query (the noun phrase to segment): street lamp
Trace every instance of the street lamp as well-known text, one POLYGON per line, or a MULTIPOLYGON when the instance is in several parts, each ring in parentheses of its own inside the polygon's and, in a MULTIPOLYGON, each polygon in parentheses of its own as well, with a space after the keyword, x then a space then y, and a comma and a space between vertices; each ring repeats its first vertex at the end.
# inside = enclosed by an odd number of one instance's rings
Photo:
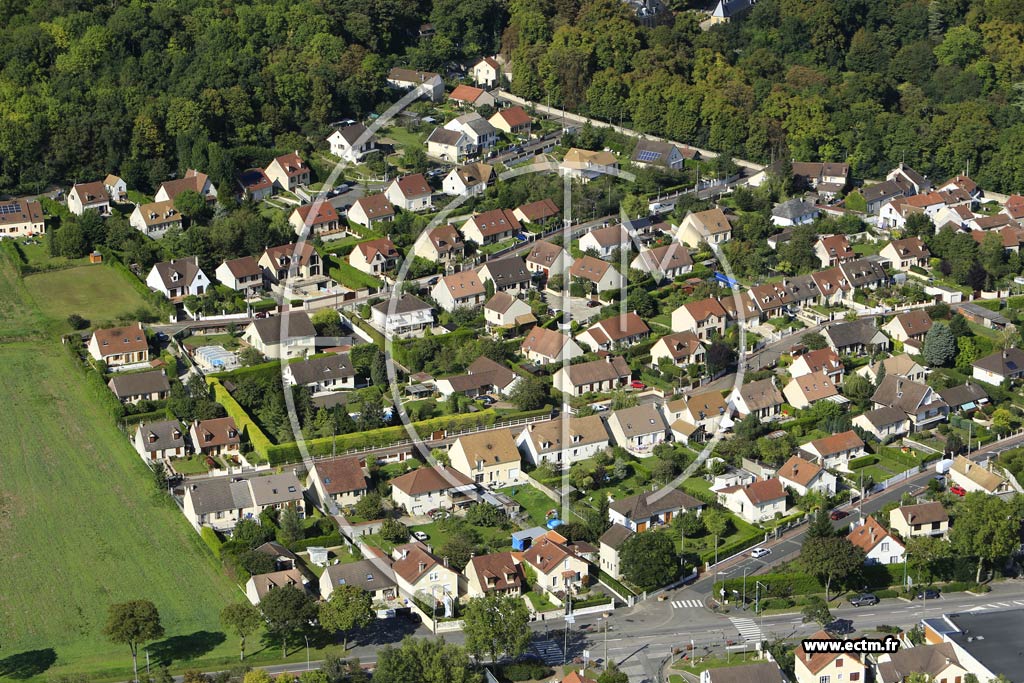
POLYGON ((603 660, 604 664, 604 669, 607 670, 608 666, 608 630, 610 615, 610 613, 605 612, 601 618, 604 622, 604 656, 603 660))
POLYGON ((749 570, 749 567, 745 567, 743 577, 743 587, 742 606, 745 611, 746 605, 746 580, 747 574, 749 570))
POLYGON ((311 670, 310 669, 309 643, 308 636, 304 635, 305 642, 306 644, 307 666, 307 671, 311 670))

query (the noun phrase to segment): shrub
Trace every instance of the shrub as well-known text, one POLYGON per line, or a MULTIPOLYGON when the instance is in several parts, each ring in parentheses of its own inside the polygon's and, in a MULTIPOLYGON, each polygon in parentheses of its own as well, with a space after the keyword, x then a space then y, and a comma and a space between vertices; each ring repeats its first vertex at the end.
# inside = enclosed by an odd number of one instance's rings
POLYGON ((767 598, 760 601, 760 610, 779 609, 786 609, 794 606, 794 601, 788 598, 767 598))
POLYGON ((880 459, 876 456, 868 455, 850 460, 848 466, 850 470, 855 470, 867 467, 878 463, 880 459))
POLYGON ((218 559, 221 557, 221 551, 223 543, 215 530, 209 527, 203 526, 201 529, 200 534, 202 539, 218 559))
POLYGON ((410 533, 407 527, 403 524, 393 519, 387 519, 381 524, 380 534, 383 539, 392 543, 403 543, 409 540, 410 533))
POLYGON ((894 590, 890 589, 883 589, 879 590, 875 590, 873 594, 880 599, 890 598, 894 598, 899 596, 899 591, 894 590))
POLYGON ((310 547, 327 547, 343 545, 344 541, 339 532, 323 536, 317 536, 307 538, 294 542, 287 547, 294 552, 300 552, 310 547))
POLYGON ((537 660, 523 660, 523 661, 507 664, 502 667, 502 675, 508 680, 513 682, 546 679, 554 675, 554 670, 549 667, 542 662, 537 660))
POLYGON ((903 630, 896 626, 884 624, 881 624, 876 627, 877 631, 881 633, 898 634, 903 630))
POLYGON ((89 327, 90 321, 77 314, 72 314, 67 317, 67 321, 73 330, 81 330, 89 327))

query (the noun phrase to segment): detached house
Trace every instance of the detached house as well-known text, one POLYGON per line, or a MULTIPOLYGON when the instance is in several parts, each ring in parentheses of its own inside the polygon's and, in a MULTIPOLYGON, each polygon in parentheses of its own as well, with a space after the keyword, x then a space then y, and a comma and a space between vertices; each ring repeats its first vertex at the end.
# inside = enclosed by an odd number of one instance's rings
POLYGON ((851 355, 868 354, 879 351, 887 351, 890 347, 890 341, 882 331, 877 328, 874 319, 867 318, 857 321, 829 324, 821 331, 831 349, 839 355, 851 355))
POLYGON ((703 503, 683 491, 673 488, 666 488, 653 491, 648 491, 612 502, 609 506, 609 519, 613 525, 619 525, 632 532, 640 533, 656 527, 669 524, 674 517, 693 510, 699 514, 704 507, 703 503))
POLYGON ((166 181, 159 187, 154 197, 155 201, 160 202, 174 199, 184 191, 196 191, 208 204, 217 200, 217 192, 207 175, 194 169, 188 169, 182 178, 166 181))
POLYGON ((691 212, 684 219, 677 233, 678 240, 691 248, 696 248, 704 241, 713 247, 730 240, 732 228, 727 216, 721 209, 717 208, 695 213, 691 212))
POLYGON ((442 182, 442 190, 448 196, 475 195, 483 193, 494 178, 493 166, 482 162, 474 162, 452 169, 445 177, 442 182))
POLYGON ((140 373, 119 373, 112 376, 107 385, 121 402, 134 404, 144 400, 154 401, 166 399, 169 395, 170 387, 166 374, 161 370, 156 370, 140 373))
POLYGON ((881 654, 877 656, 875 668, 875 682, 880 683, 904 683, 913 675, 923 674, 927 680, 936 683, 963 683, 972 672, 959 660, 956 643, 947 641, 934 644, 924 644, 902 649, 894 653, 881 654))
POLYGON ((948 474, 953 483, 959 485, 969 493, 978 491, 991 495, 1011 491, 1012 487, 1006 478, 994 470, 991 461, 986 465, 975 463, 962 455, 955 458, 948 474))
POLYGON ((876 408, 886 406, 902 410, 909 418, 914 432, 927 429, 946 419, 949 410, 947 405, 931 387, 896 376, 886 375, 870 399, 876 408))
POLYGON ((915 236, 899 240, 894 240, 885 245, 879 253, 892 269, 907 272, 913 267, 928 268, 931 253, 920 238, 915 236))
POLYGON ((103 216, 110 215, 110 198, 102 181, 75 184, 68 194, 67 201, 68 209, 74 214, 80 216, 88 210, 96 211, 103 216))
POLYGON ((717 491, 718 502, 751 524, 755 524, 773 519, 776 515, 781 516, 785 514, 786 508, 786 493, 781 482, 778 478, 771 478, 744 485, 732 486, 717 491))
POLYGON ((590 230, 579 239, 579 250, 588 253, 594 253, 601 258, 611 257, 616 251, 628 247, 631 243, 630 233, 624 225, 614 225, 590 230))
POLYGON ((525 578, 524 573, 516 555, 509 551, 472 557, 463 572, 466 578, 466 597, 470 599, 492 593, 517 597, 521 596, 525 578))
POLYGON ((308 487, 317 505, 326 510, 328 509, 327 500, 331 501, 340 508, 355 505, 361 497, 367 493, 369 484, 359 456, 353 456, 336 459, 316 461, 309 474, 308 487))
POLYGON ((290 244, 267 248, 261 256, 258 263, 263 270, 266 280, 271 283, 279 283, 290 277, 294 277, 298 279, 310 279, 322 275, 322 260, 310 242, 304 242, 300 245, 290 244))
POLYGON ((897 314, 892 320, 885 324, 882 328, 893 340, 906 344, 910 343, 913 347, 920 348, 928 331, 932 328, 933 322, 930 316, 921 308, 897 314))
POLYGON ((847 535, 847 539, 854 545, 866 553, 865 565, 884 564, 888 565, 903 563, 905 549, 902 543, 892 535, 872 516, 868 516, 864 522, 856 527, 847 535))
POLYGON ((522 293, 529 289, 531 280, 531 274, 527 269, 521 257, 512 255, 496 260, 486 262, 477 270, 481 283, 492 282, 496 292, 508 292, 514 294, 522 293))
POLYGON ((633 311, 601 320, 591 326, 577 337, 580 343, 584 344, 594 351, 609 351, 613 349, 636 344, 645 340, 650 336, 650 327, 633 311))
POLYGON ((773 377, 744 384, 739 388, 733 390, 729 397, 728 402, 743 417, 754 413, 759 419, 767 419, 780 415, 784 400, 782 395, 776 386, 773 377))
POLYGON ((87 346, 90 355, 96 360, 105 363, 107 367, 116 367, 147 362, 149 358, 149 343, 140 322, 133 325, 115 328, 99 329, 94 331, 87 346))
POLYGON ((330 148, 330 152, 336 156, 351 162, 358 162, 368 155, 378 150, 372 135, 368 135, 368 129, 360 122, 335 131, 327 138, 330 148))
POLYGON ((278 316, 252 320, 243 332, 242 339, 269 359, 293 358, 306 357, 314 352, 316 331, 307 314, 302 310, 289 312, 278 316))
POLYGON ((266 176, 277 187, 292 192, 298 187, 308 185, 310 181, 310 169, 296 151, 275 158, 264 171, 266 176))
POLYGON ((254 295, 263 288, 263 271, 256 259, 250 256, 223 261, 215 271, 215 276, 221 284, 235 291, 242 292, 247 298, 254 295))
POLYGON ((473 216, 461 226, 461 232, 465 239, 474 241, 478 246, 496 243, 512 237, 521 231, 521 226, 511 210, 505 209, 494 209, 473 216))
POLYGON ((791 377, 796 378, 815 373, 823 373, 829 377, 834 384, 841 381, 844 373, 844 366, 838 355, 831 348, 823 348, 808 352, 796 357, 790 366, 789 370, 791 377))
POLYGON ((450 312, 459 307, 474 307, 484 302, 486 291, 480 278, 475 271, 465 271, 445 276, 436 283, 431 291, 432 298, 438 302, 442 309, 450 312))
POLYGON ((588 393, 604 393, 626 385, 631 380, 631 369, 623 357, 609 355, 603 359, 570 365, 559 369, 554 375, 553 384, 556 389, 573 396, 581 396, 588 393))
POLYGON ((528 114, 522 107, 517 105, 502 109, 497 112, 488 119, 489 123, 497 129, 502 131, 509 135, 516 136, 528 136, 531 130, 532 122, 528 114))
POLYGON ((534 243, 525 260, 526 268, 532 273, 543 273, 546 278, 552 274, 561 275, 573 264, 573 258, 560 246, 548 241, 541 240, 534 243))
POLYGON ((822 371, 794 377, 783 389, 783 394, 789 404, 798 409, 804 409, 821 400, 832 400, 840 396, 834 381, 822 371))
POLYGON ((189 481, 184 490, 183 513, 197 531, 203 526, 209 526, 218 531, 229 533, 242 518, 257 519, 262 511, 269 509, 281 510, 285 507, 296 506, 300 516, 304 517, 303 487, 294 473, 288 472, 237 480, 230 477, 219 477, 189 481))
POLYGON ((481 154, 492 147, 497 143, 497 130, 485 119, 478 113, 473 112, 458 117, 445 124, 444 129, 460 134, 467 140, 466 151, 469 155, 481 154))
MULTIPOLYGON (((867 683, 867 668, 864 661, 864 655, 859 653, 827 652, 806 652, 801 641, 794 651, 794 670, 796 683, 826 683, 832 681, 847 683, 867 683)), ((822 629, 810 637, 815 640, 834 640, 831 635, 822 629)))
POLYGON ((801 198, 793 198, 774 207, 771 213, 771 220, 773 225, 787 227, 812 223, 818 216, 820 212, 814 204, 801 198))
POLYGON ((651 348, 651 361, 654 366, 660 365, 661 361, 667 359, 678 367, 684 367, 688 365, 704 363, 705 357, 705 350, 698 337, 693 332, 688 331, 667 335, 659 338, 651 348))
POLYGON ((674 438, 681 442, 702 441, 717 432, 722 423, 730 424, 729 409, 719 390, 712 390, 693 394, 664 404, 663 409, 674 438))
POLYGON ((384 333, 386 337, 405 337, 412 336, 420 331, 432 326, 434 321, 433 308, 429 305, 411 294, 404 293, 396 300, 390 298, 371 307, 371 322, 373 326, 384 333))
POLYGON ((973 379, 997 386, 1008 380, 1015 380, 1024 376, 1024 351, 1016 348, 1010 348, 1003 351, 997 351, 983 358, 976 360, 973 364, 973 379))
POLYGON ((421 543, 416 542, 396 547, 393 553, 394 560, 392 567, 399 588, 404 594, 417 597, 430 603, 436 601, 444 605, 444 610, 439 610, 438 615, 450 614, 453 603, 458 601, 460 575, 453 569, 447 566, 446 562, 432 553, 421 543))
POLYGON ((899 534, 904 540, 917 536, 945 536, 949 528, 949 516, 942 504, 938 502, 929 502, 913 505, 904 505, 889 511, 889 521, 891 530, 899 534))
POLYGON ((692 271, 693 261, 688 249, 676 241, 667 245, 641 250, 631 263, 629 267, 651 274, 656 280, 669 279, 674 279, 692 271))
POLYGON ((178 301, 190 295, 201 295, 211 286, 208 278, 200 268, 197 256, 183 258, 155 264, 146 278, 146 283, 149 288, 160 293, 165 297, 173 301, 178 301))
POLYGON ((355 371, 348 354, 338 354, 332 353, 318 357, 287 364, 283 370, 283 381, 286 386, 307 387, 313 395, 335 391, 355 389, 355 371))
POLYGON ((362 197, 355 201, 348 211, 348 218, 355 223, 371 229, 374 224, 391 222, 394 218, 395 210, 385 193, 379 193, 362 197))
POLYGON ((389 72, 386 79, 389 86, 402 90, 421 89, 421 97, 424 96, 434 102, 439 102, 443 100, 445 92, 445 85, 441 76, 436 73, 424 71, 418 71, 394 66, 389 72))
POLYGON ((655 140, 640 138, 637 142, 630 159, 634 165, 642 167, 655 166, 668 169, 680 170, 687 159, 695 159, 699 156, 696 151, 688 147, 683 148, 671 143, 655 140))
POLYGON ((318 206, 317 203, 301 205, 293 209, 289 216, 289 223, 297 235, 302 235, 308 224, 309 228, 308 237, 321 236, 343 231, 346 226, 342 226, 339 216, 333 205, 326 201, 321 201, 318 206))
POLYGON ((818 465, 798 455, 794 455, 778 469, 777 475, 783 486, 792 489, 799 495, 804 496, 810 491, 817 491, 826 496, 833 496, 836 492, 837 477, 818 465))
POLYGON ((513 212, 515 217, 522 223, 532 223, 538 225, 542 225, 547 223, 561 212, 552 199, 548 198, 543 199, 519 206, 513 212))
POLYGON ((609 263, 589 255, 585 255, 574 261, 569 270, 569 276, 572 283, 580 281, 591 284, 593 291, 598 293, 622 289, 625 283, 625 278, 609 263))
POLYGON ((872 365, 868 364, 857 370, 857 374, 860 374, 872 382, 877 383, 879 374, 884 366, 885 375, 900 376, 923 384, 927 376, 927 370, 915 361, 908 354, 904 353, 892 356, 872 365))
POLYGON ((458 84, 447 97, 458 106, 483 107, 488 106, 493 107, 496 101, 493 95, 482 89, 464 84, 458 84))
POLYGON ((127 197, 127 187, 126 182, 120 177, 109 173, 104 180, 103 185, 106 190, 108 195, 113 202, 118 203, 125 201, 127 197))
POLYGON ((45 221, 41 205, 38 201, 22 199, 0 202, 0 237, 26 237, 45 234, 45 221))
POLYGON ((600 569, 616 580, 620 580, 622 575, 619 553, 626 541, 633 536, 634 532, 620 524, 612 524, 599 539, 599 547, 600 569))
POLYGON ((393 179, 383 193, 393 205, 406 211, 422 211, 432 209, 432 191, 423 174, 417 173, 393 179))
POLYGON ((850 460, 865 455, 865 444, 855 431, 851 430, 821 438, 800 446, 801 450, 818 460, 820 465, 827 469, 837 469, 843 471, 849 471, 848 464, 850 460))
POLYGON ((583 354, 581 347, 569 337, 557 331, 536 326, 527 332, 520 348, 520 353, 531 362, 544 365, 572 359, 583 354))
POLYGON ((524 428, 515 441, 524 458, 536 467, 548 462, 560 469, 567 469, 574 463, 592 457, 609 446, 609 437, 600 414, 579 418, 565 416, 550 421, 531 424, 524 428))
POLYGON ((634 407, 621 409, 613 412, 608 420, 608 426, 616 445, 623 447, 630 453, 639 457, 649 457, 655 446, 666 441, 667 431, 663 417, 655 406, 648 404, 642 404, 634 407))
POLYGON ((140 423, 135 431, 134 444, 137 451, 142 458, 147 461, 153 461, 162 460, 174 457, 182 457, 186 455, 185 436, 180 423, 176 420, 145 423, 140 423))
POLYGON ((568 544, 566 539, 555 532, 551 531, 536 540, 523 554, 523 563, 531 567, 536 575, 535 586, 543 587, 544 591, 552 594, 564 596, 577 590, 581 585, 585 585, 589 578, 589 564, 577 555, 568 544))
POLYGON ((427 147, 427 152, 430 157, 451 163, 460 163, 474 153, 474 147, 470 138, 462 132, 441 127, 436 127, 426 139, 427 147))
POLYGON ((604 174, 617 172, 619 165, 617 157, 611 151, 593 151, 576 148, 570 148, 566 153, 560 166, 562 173, 585 183, 604 174))
POLYGON ((181 229, 183 224, 183 217, 175 208, 172 200, 136 205, 129 219, 130 225, 143 234, 154 239, 162 238, 170 228, 176 228, 181 229))
POLYGON ((239 174, 237 178, 237 183, 241 199, 250 199, 256 202, 260 201, 273 195, 273 184, 262 169, 258 168, 249 168, 239 174))
POLYGON ((701 341, 707 341, 714 337, 724 336, 728 320, 728 316, 720 301, 714 298, 710 298, 684 304, 672 312, 671 328, 673 332, 693 332, 701 341))
POLYGON ((398 509, 404 509, 409 515, 420 516, 436 509, 451 509, 457 506, 469 504, 473 499, 466 495, 476 489, 473 480, 460 472, 450 467, 428 467, 419 468, 390 480, 392 499, 398 509))
POLYGON ((520 479, 521 457, 511 433, 508 429, 496 429, 458 437, 449 450, 449 456, 452 467, 477 483, 490 488, 501 488, 511 485, 520 479))
POLYGON ((484 57, 473 66, 471 71, 473 80, 476 85, 487 88, 492 88, 499 85, 502 72, 501 65, 495 58, 489 57, 484 57))
POLYGON ((424 231, 413 246, 414 255, 436 263, 447 265, 452 264, 464 258, 465 254, 465 245, 460 235, 454 226, 446 223, 424 231))
POLYGON ((190 437, 194 450, 204 455, 213 456, 239 453, 241 440, 241 434, 232 417, 194 421, 190 428, 190 437))
POLYGON ((840 234, 827 237, 819 238, 814 247, 815 254, 819 260, 822 268, 827 268, 837 266, 841 263, 856 259, 857 255, 851 248, 846 235, 840 234))
POLYGON ((375 276, 381 276, 397 268, 400 253, 392 241, 387 238, 378 238, 358 243, 349 255, 348 260, 351 266, 364 273, 375 276))
POLYGON ((853 418, 852 424, 863 429, 881 441, 909 433, 910 427, 910 420, 903 411, 886 406, 868 411, 853 418))
POLYGON ((328 600, 337 586, 352 585, 358 587, 369 593, 373 604, 386 603, 395 600, 397 596, 397 586, 394 580, 387 571, 382 571, 375 560, 366 559, 343 564, 335 564, 327 566, 319 580, 320 597, 324 600, 328 600))
POLYGON ((496 292, 484 306, 485 321, 489 330, 502 329, 514 329, 524 325, 535 324, 537 321, 529 304, 506 292, 496 292))

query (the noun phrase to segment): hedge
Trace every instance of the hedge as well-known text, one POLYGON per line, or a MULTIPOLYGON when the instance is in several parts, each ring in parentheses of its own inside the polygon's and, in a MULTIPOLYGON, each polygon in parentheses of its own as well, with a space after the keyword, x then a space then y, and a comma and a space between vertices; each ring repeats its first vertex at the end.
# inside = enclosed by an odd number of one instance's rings
POLYGON ((856 458, 850 460, 848 464, 849 469, 854 470, 861 469, 878 463, 880 459, 876 456, 871 455, 867 455, 856 458))
POLYGON ((281 362, 276 360, 218 373, 211 374, 221 381, 230 380, 235 381, 247 377, 280 376, 281 372, 281 362))
MULTIPOLYGON (((824 593, 824 585, 812 576, 804 574, 788 574, 770 573, 755 577, 763 586, 767 586, 767 597, 784 598, 797 595, 824 593)), ((735 591, 742 594, 744 582, 743 578, 731 578, 721 582, 717 582, 713 589, 712 594, 716 596, 721 594, 723 586, 729 596, 735 591)), ((755 594, 755 588, 748 576, 747 585, 748 599, 755 594)))
POLYGON ((19 276, 24 276, 24 265, 26 260, 20 246, 14 240, 6 239, 0 239, 0 249, 7 251, 10 256, 10 260, 16 271, 19 276))
POLYGON ((220 559, 222 546, 223 544, 216 532, 211 527, 203 526, 200 531, 200 535, 202 539, 218 559, 220 559))
POLYGON ((70 354, 73 364, 84 376, 86 385, 98 400, 107 410, 116 421, 120 421, 124 415, 124 407, 108 386, 103 376, 91 366, 86 364, 76 348, 66 341, 63 345, 66 351, 70 354))
POLYGON ((122 422, 126 425, 136 425, 143 422, 152 421, 161 421, 175 419, 167 407, 163 407, 149 412, 126 415, 122 418, 122 422))
POLYGON ((504 678, 510 681, 514 682, 546 679, 554 674, 554 670, 542 662, 534 660, 506 664, 501 667, 501 671, 504 678))
POLYGON ((344 541, 338 531, 328 535, 311 537, 300 540, 293 543, 287 547, 294 552, 299 552, 307 550, 310 546, 317 547, 330 547, 343 545, 344 541))
POLYGON ((211 377, 206 379, 213 387, 215 400, 224 407, 229 417, 233 418, 236 425, 248 439, 252 446, 255 453, 262 459, 269 458, 268 452, 272 446, 271 441, 255 422, 250 418, 248 414, 223 386, 220 379, 211 377))

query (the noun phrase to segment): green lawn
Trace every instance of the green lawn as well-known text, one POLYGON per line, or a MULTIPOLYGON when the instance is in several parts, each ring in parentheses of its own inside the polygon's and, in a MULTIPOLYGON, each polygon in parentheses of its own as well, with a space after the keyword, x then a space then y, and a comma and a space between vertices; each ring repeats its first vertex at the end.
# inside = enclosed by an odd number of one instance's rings
MULTIPOLYGON (((511 550, 511 531, 491 527, 473 526, 483 542, 494 552, 505 550, 511 550)), ((439 555, 451 537, 451 533, 447 531, 437 522, 432 522, 427 524, 410 527, 411 531, 421 531, 427 533, 430 538, 426 541, 439 555)))
POLYGON ((367 288, 374 288, 378 289, 382 287, 382 282, 377 278, 363 272, 357 269, 341 259, 333 258, 333 265, 329 271, 330 276, 339 283, 354 290, 359 290, 367 288))
POLYGON ((47 322, 31 302, 31 296, 6 254, 0 254, 0 340, 22 339, 36 336, 46 327, 47 322))
POLYGON ((391 126, 380 132, 379 138, 389 138, 395 142, 397 147, 404 148, 411 147, 423 147, 426 136, 423 134, 411 132, 403 126, 391 126))
POLYGON ((90 321, 93 326, 115 322, 119 317, 130 315, 141 309, 152 308, 120 273, 111 268, 100 265, 83 266, 29 275, 25 279, 25 284, 42 313, 47 316, 62 321, 73 312, 90 321))
POLYGON ((206 464, 206 460, 205 456, 192 456, 187 458, 178 458, 174 460, 173 467, 178 473, 186 475, 206 473, 209 469, 206 464))
POLYGON ((37 268, 60 267, 70 265, 85 265, 89 263, 88 257, 76 259, 71 259, 60 256, 51 256, 46 245, 42 243, 32 244, 20 242, 19 246, 27 261, 28 265, 37 268))
POLYGON ((525 485, 503 489, 499 492, 508 495, 521 504, 528 515, 532 523, 539 526, 543 526, 547 520, 546 514, 548 510, 557 509, 559 506, 547 496, 532 486, 525 485))

